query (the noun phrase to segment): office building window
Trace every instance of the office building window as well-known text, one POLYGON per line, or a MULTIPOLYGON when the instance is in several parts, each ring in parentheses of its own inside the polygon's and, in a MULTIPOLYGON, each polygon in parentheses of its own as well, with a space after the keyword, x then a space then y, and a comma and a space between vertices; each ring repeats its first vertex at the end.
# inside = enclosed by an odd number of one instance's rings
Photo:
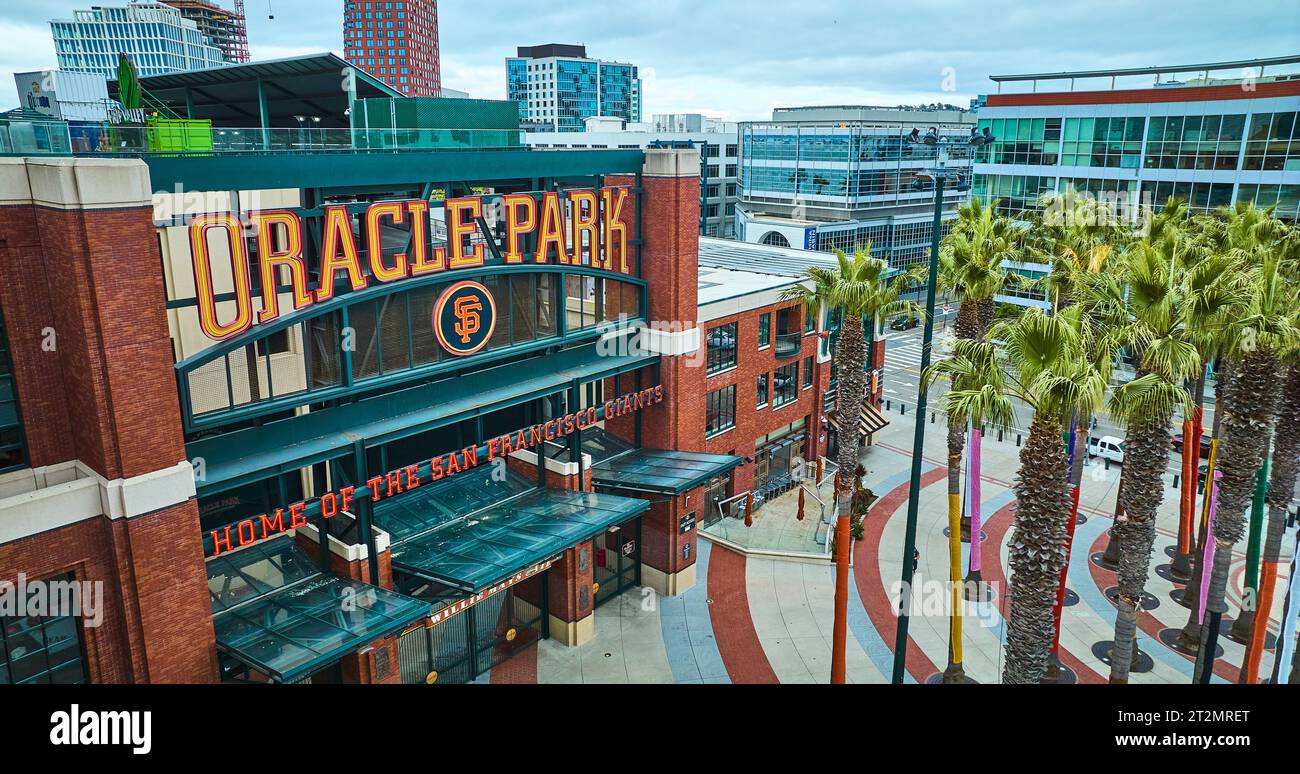
POLYGON ((802 386, 804 389, 811 388, 813 384, 813 358, 811 356, 804 358, 803 365, 803 377, 802 386))
POLYGON ((771 345, 771 314, 767 313, 759 316, 759 343, 758 348, 763 349, 771 345))
POLYGON ((706 373, 713 374, 736 366, 737 360, 737 323, 730 323, 709 329, 706 339, 706 373))
POLYGON ((762 408, 768 405, 770 398, 769 377, 768 373, 764 372, 757 375, 756 384, 757 389, 756 408, 762 408))
POLYGON ((735 385, 731 385, 711 392, 706 395, 706 436, 712 436, 731 428, 735 426, 735 385))

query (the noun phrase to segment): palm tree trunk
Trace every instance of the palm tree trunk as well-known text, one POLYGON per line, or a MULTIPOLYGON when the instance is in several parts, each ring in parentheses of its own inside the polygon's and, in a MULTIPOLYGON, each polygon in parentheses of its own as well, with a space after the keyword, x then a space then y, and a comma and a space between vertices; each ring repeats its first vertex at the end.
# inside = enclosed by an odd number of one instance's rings
POLYGON ((1180 500, 1180 519, 1177 546, 1170 573, 1179 578, 1190 578, 1192 571, 1192 555, 1194 551, 1195 513, 1198 462, 1200 453, 1200 440, 1203 430, 1204 387, 1206 376, 1206 364, 1202 365, 1192 387, 1196 404, 1190 419, 1190 429, 1185 422, 1183 450, 1184 465, 1182 494, 1180 500))
POLYGON ((839 377, 837 410, 840 426, 843 430, 839 443, 840 489, 837 493, 837 514, 835 556, 835 587, 831 679, 832 684, 846 683, 847 613, 849 589, 848 565, 849 561, 851 508, 860 450, 860 437, 858 433, 862 403, 866 390, 865 364, 866 346, 863 322, 857 315, 845 314, 835 353, 839 377))
POLYGON ((960 480, 962 451, 965 440, 965 422, 951 415, 948 419, 948 468, 947 472, 948 486, 947 495, 949 534, 949 575, 951 586, 952 608, 950 620, 949 662, 943 674, 943 683, 948 684, 962 684, 965 680, 962 662, 961 579, 961 531, 960 526, 961 508, 960 504, 961 492, 960 480))
POLYGON ((1111 684, 1124 684, 1128 681, 1141 602, 1147 580, 1155 537, 1156 513, 1163 497, 1162 475, 1168 461, 1170 446, 1169 426, 1173 410, 1167 410, 1130 424, 1126 437, 1125 470, 1127 477, 1123 510, 1115 525, 1121 553, 1119 564, 1117 612, 1110 680, 1111 684))
POLYGON ((1012 684, 1037 684, 1044 673, 1053 639, 1053 612, 1058 579, 1066 558, 1066 530, 1070 505, 1067 458, 1061 441, 1062 423, 1036 415, 1031 424, 1028 438, 1020 454, 1020 465, 1016 478, 1017 512, 1010 552, 1011 578, 1006 660, 1002 682, 1012 684))
POLYGON ((1264 544, 1259 601, 1254 629, 1243 666, 1243 682, 1253 683, 1257 681, 1260 661, 1264 650, 1268 622, 1282 560, 1282 544, 1289 515, 1287 509, 1294 495, 1295 482, 1300 470, 1300 365, 1292 365, 1289 369, 1276 427, 1272 466, 1267 497, 1268 513, 1268 526, 1264 544))
MULTIPOLYGON (((1216 421, 1220 421, 1224 436, 1222 474, 1217 515, 1210 537, 1216 541, 1216 554, 1206 599, 1207 611, 1226 613, 1225 595, 1233 546, 1242 539, 1245 526, 1244 514, 1253 494, 1257 470, 1261 467, 1281 392, 1274 387, 1279 363, 1270 353, 1257 350, 1246 354, 1234 364, 1234 373, 1225 390, 1223 404, 1216 407, 1216 421)), ((1198 661, 1198 674, 1214 654, 1208 653, 1198 661)))
POLYGON ((1069 458, 1070 470, 1069 474, 1071 506, 1067 526, 1067 535, 1066 560, 1059 577, 1053 614, 1054 622, 1053 642, 1043 682, 1050 684, 1058 684, 1061 678, 1059 655, 1059 645, 1065 595, 1069 564, 1077 521, 1082 473, 1083 461, 1087 451, 1088 429, 1091 425, 1091 416, 1077 416, 1073 426, 1073 447, 1069 458))
POLYGON ((974 424, 970 430, 970 473, 968 485, 971 492, 970 543, 969 573, 965 581, 968 593, 967 597, 981 602, 984 598, 984 591, 982 573, 982 548, 981 529, 982 517, 980 484, 982 453, 982 432, 979 424, 974 424))
MULTIPOLYGON (((1203 626, 1198 620, 1198 607, 1201 593, 1202 557, 1204 544, 1208 537, 1201 531, 1194 542, 1193 569, 1191 577, 1184 589, 1183 602, 1190 610, 1188 620, 1180 633, 1175 647, 1185 652, 1196 653, 1201 645, 1203 626)), ((1221 427, 1228 385, 1233 377, 1232 362, 1224 357, 1216 357, 1215 409, 1211 435, 1212 440, 1220 439, 1221 427)), ((1210 497, 1211 483, 1207 478, 1204 490, 1201 495, 1203 507, 1210 497)), ((1224 459, 1222 445, 1216 452, 1216 468, 1220 465, 1220 461, 1224 459)))

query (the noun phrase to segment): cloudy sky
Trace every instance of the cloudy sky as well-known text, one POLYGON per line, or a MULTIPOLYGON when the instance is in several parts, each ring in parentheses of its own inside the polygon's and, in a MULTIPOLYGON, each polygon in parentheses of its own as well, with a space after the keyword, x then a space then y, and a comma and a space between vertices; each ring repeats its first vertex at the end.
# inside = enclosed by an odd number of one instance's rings
MULTIPOLYGON (((1034 0, 861 0, 620 0, 616 3, 560 0, 442 0, 439 5, 443 85, 485 98, 505 98, 504 60, 517 46, 551 42, 586 44, 590 56, 637 63, 645 83, 644 111, 647 118, 653 113, 698 112, 733 120, 766 118, 774 106, 818 104, 896 104, 939 101, 965 105, 972 96, 992 90, 987 75, 1207 62, 1300 54, 1300 4, 1293 0, 1253 0, 1231 3, 1220 0, 1091 0, 1087 2, 1034 0)), ((247 0, 252 54, 255 59, 341 49, 342 0, 247 0)), ((17 104, 11 72, 52 67, 55 63, 48 20, 96 4, 123 4, 126 0, 0 0, 0 109, 17 104)))

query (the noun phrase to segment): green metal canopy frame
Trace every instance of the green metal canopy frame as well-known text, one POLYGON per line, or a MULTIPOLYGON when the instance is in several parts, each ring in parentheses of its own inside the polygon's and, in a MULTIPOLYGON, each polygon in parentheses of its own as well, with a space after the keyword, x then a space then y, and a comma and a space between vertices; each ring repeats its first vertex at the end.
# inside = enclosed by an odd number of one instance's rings
MULTIPOLYGON (((525 493, 483 509, 393 548, 392 561, 394 569, 472 593, 479 591, 493 583, 637 516, 650 507, 646 500, 599 493, 532 488, 525 493)), ((422 493, 408 494, 404 498, 410 505, 414 499, 423 500, 425 507, 433 508, 441 493, 430 490, 422 493)))
POLYGON ((678 496, 704 484, 711 479, 729 472, 744 462, 743 457, 693 452, 652 449, 634 449, 592 465, 593 481, 595 486, 613 489, 678 496))
POLYGON ((400 630, 430 614, 432 604, 371 585, 318 572, 291 536, 286 536, 208 561, 209 586, 218 648, 240 662, 278 682, 290 682, 320 670, 375 639, 400 630))

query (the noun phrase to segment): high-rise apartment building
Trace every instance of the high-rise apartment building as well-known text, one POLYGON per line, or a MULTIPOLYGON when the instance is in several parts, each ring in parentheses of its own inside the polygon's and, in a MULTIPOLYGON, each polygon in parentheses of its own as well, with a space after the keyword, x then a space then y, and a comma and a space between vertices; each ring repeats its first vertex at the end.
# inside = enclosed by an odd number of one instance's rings
POLYGON ((50 21, 59 70, 100 74, 109 79, 116 78, 119 54, 126 54, 141 77, 220 66, 227 62, 221 49, 209 41, 195 21, 185 18, 180 10, 159 2, 133 0, 127 6, 93 8, 74 11, 72 19, 50 21))
POLYGON ((441 96, 438 20, 436 0, 344 0, 344 37, 345 59, 406 96, 441 96))
POLYGON ((544 131, 583 132, 585 119, 596 116, 617 117, 626 122, 640 123, 642 113, 642 86, 637 66, 631 64, 592 59, 587 56, 585 46, 558 44, 518 47, 516 57, 506 58, 507 98, 519 102, 521 120, 525 126, 544 131))

